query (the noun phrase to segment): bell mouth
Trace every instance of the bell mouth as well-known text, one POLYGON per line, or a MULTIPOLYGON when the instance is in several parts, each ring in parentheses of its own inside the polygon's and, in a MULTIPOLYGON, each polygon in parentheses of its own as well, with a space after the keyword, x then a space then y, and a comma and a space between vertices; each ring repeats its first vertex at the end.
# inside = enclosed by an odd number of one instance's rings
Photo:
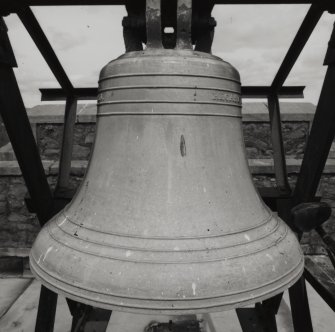
MULTIPOLYGON (((158 299, 138 298, 114 295, 90 290, 85 287, 79 288, 69 283, 65 283, 42 270, 39 265, 30 257, 30 266, 33 274, 44 286, 53 291, 66 297, 76 301, 104 309, 134 313, 153 314, 157 313, 165 315, 206 313, 217 312, 239 308, 265 300, 283 292, 296 283, 301 276, 303 272, 304 263, 302 258, 301 262, 284 276, 272 281, 267 285, 262 285, 256 288, 233 293, 199 298, 183 299, 162 298, 158 299), (275 286, 275 288, 270 291, 266 288, 275 286)), ((192 283, 191 287, 195 288, 196 283, 192 283)))
POLYGON ((263 249, 258 251, 212 260, 191 262, 184 257, 178 262, 169 262, 150 260, 133 256, 128 248, 124 253, 123 258, 98 255, 99 250, 93 253, 94 244, 86 242, 81 238, 77 238, 77 244, 81 243, 82 249, 76 248, 75 240, 70 242, 57 234, 60 230, 56 223, 50 223, 42 231, 30 255, 31 272, 48 288, 74 300, 105 309, 138 313, 183 314, 217 312, 245 306, 266 299, 284 291, 298 280, 303 271, 303 257, 297 248, 295 236, 291 232, 287 232, 287 226, 279 219, 279 227, 267 238, 278 237, 269 248, 262 243, 263 249))

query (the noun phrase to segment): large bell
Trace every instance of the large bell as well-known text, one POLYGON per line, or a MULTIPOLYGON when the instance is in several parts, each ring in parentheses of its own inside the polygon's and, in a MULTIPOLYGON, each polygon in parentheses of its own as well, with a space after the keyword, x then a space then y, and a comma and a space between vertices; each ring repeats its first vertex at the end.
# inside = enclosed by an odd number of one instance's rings
POLYGON ((273 296, 296 282, 303 270, 303 257, 296 237, 281 219, 267 208, 256 191, 247 164, 241 128, 241 99, 239 74, 231 65, 217 57, 186 48, 179 32, 176 50, 163 49, 159 43, 151 47, 148 32, 148 47, 145 51, 128 53, 113 61, 103 68, 100 78, 96 141, 85 179, 72 202, 41 229, 30 254, 31 271, 45 286, 72 299, 98 307, 133 312, 174 314, 216 311, 239 307, 273 296))

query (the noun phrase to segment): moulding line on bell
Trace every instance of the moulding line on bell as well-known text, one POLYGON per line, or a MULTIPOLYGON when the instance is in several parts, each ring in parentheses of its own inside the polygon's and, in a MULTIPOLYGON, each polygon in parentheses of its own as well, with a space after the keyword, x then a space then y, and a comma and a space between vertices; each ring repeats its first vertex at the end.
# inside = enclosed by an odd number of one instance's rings
POLYGON ((173 240, 202 239, 219 237, 226 236, 234 235, 256 229, 261 227, 265 225, 274 217, 278 222, 278 217, 271 213, 270 213, 269 217, 263 220, 258 224, 252 227, 239 229, 233 232, 222 233, 213 235, 205 235, 196 237, 188 236, 171 237, 153 236, 145 236, 126 233, 117 233, 113 232, 101 231, 94 229, 88 228, 76 223, 72 220, 62 211, 60 214, 63 214, 66 220, 75 225, 79 228, 84 228, 89 229, 98 233, 107 234, 116 236, 132 238, 136 238, 150 240, 173 240))
MULTIPOLYGON (((249 231, 254 230, 263 226, 267 224, 269 220, 262 224, 248 229, 243 231, 237 231, 233 233, 230 233, 214 235, 209 236, 207 235, 195 237, 148 237, 138 235, 138 236, 131 235, 118 233, 104 232, 90 228, 79 225, 68 218, 67 217, 67 221, 79 228, 77 229, 83 228, 96 233, 100 233, 107 234, 113 236, 126 238, 130 238, 142 240, 158 240, 163 241, 196 240, 196 241, 200 239, 202 240, 206 239, 221 238, 233 235, 245 233, 249 231)), ((272 230, 265 234, 271 234, 278 229, 280 224, 278 218, 275 218, 276 222, 272 230)), ((253 240, 246 241, 240 244, 251 243, 264 237, 263 236, 253 240)), ((67 232, 57 223, 55 224, 65 233, 72 236, 74 235, 67 232)), ((240 245, 239 243, 228 247, 218 248, 212 249, 221 249, 233 247, 240 245)), ((184 250, 170 250, 173 252, 181 252, 184 250)), ((90 241, 94 244, 95 242, 90 241)))
MULTIPOLYGON (((242 109, 242 105, 240 104, 220 102, 204 101, 181 101, 159 100, 117 100, 115 101, 111 101, 105 102, 103 101, 98 103, 98 106, 110 105, 131 104, 166 104, 183 105, 187 104, 194 105, 203 105, 226 106, 232 106, 237 108, 242 109)), ((156 113, 152 112, 137 112, 138 114, 142 113, 151 114, 167 114, 165 115, 174 114, 181 114, 178 112, 173 111, 171 112, 164 112, 156 113)), ((206 114, 211 114, 215 115, 215 114, 223 116, 230 116, 241 117, 241 115, 225 114, 220 112, 214 113, 209 112, 206 114)), ((109 115, 116 113, 124 113, 122 112, 104 112, 99 110, 96 116, 100 116, 104 114, 109 115)), ((184 112, 186 116, 187 114, 191 115, 195 113, 188 113, 184 112)), ((133 113, 132 111, 127 113, 133 113)), ((201 114, 203 113, 198 113, 201 114)))
POLYGON ((106 88, 99 88, 98 93, 103 93, 109 91, 125 90, 130 89, 148 89, 152 90, 157 89, 176 89, 201 90, 219 91, 224 92, 232 93, 236 94, 240 96, 242 91, 238 91, 230 89, 224 89, 216 87, 197 86, 195 85, 191 86, 163 85, 130 85, 128 86, 118 86, 106 88))
MULTIPOLYGON (((218 295, 212 295, 208 297, 177 298, 147 298, 132 296, 134 297, 126 296, 121 294, 117 294, 97 292, 97 291, 87 287, 84 288, 79 286, 75 286, 72 284, 56 277, 56 276, 52 274, 47 272, 34 262, 37 262, 33 256, 34 255, 30 255, 32 265, 35 270, 38 270, 63 284, 64 285, 68 285, 72 288, 77 288, 78 290, 82 290, 100 295, 111 297, 115 297, 123 299, 138 300, 156 302, 163 302, 167 301, 180 302, 184 302, 188 303, 191 301, 196 301, 218 299, 237 295, 245 293, 251 293, 259 289, 265 288, 276 283, 281 280, 285 279, 289 275, 296 270, 300 271, 294 276, 297 278, 301 275, 302 271, 298 268, 303 265, 303 256, 300 261, 283 275, 271 280, 271 282, 265 283, 257 287, 242 290, 233 292, 226 293, 218 295)), ((64 292, 69 293, 76 295, 75 293, 71 293, 70 291, 63 288, 59 287, 60 290, 61 288, 64 292)), ((271 292, 267 291, 259 296, 263 296, 271 292)), ((163 310, 167 307, 159 308, 155 307, 159 310, 163 310)), ((58 289, 58 287, 55 288, 52 284, 52 288, 58 289)), ((219 305, 214 305, 212 306, 216 307, 219 305)), ((232 304, 237 302, 233 301, 232 304)), ((45 279, 42 280, 45 282, 45 279)))
POLYGON ((157 104, 177 104, 175 105, 182 104, 196 104, 194 105, 201 104, 217 105, 222 106, 233 106, 238 108, 242 108, 242 105, 239 103, 234 103, 215 101, 200 101, 202 100, 196 101, 193 100, 187 101, 163 100, 144 100, 138 99, 140 100, 124 100, 104 101, 98 102, 98 106, 106 105, 121 104, 130 104, 139 103, 143 104, 147 103, 152 104, 152 103, 157 104))
MULTIPOLYGON (((83 241, 99 246, 107 248, 111 248, 123 250, 127 250, 135 252, 137 251, 142 252, 166 253, 180 253, 201 252, 217 251, 227 249, 244 245, 259 241, 265 238, 274 233, 279 229, 280 225, 279 221, 277 220, 277 222, 271 230, 259 237, 251 240, 247 240, 243 242, 239 242, 228 246, 208 248, 196 249, 191 249, 173 250, 175 249, 167 250, 159 250, 151 248, 128 247, 116 245, 101 244, 101 243, 89 240, 86 238, 80 238, 80 236, 75 236, 71 233, 66 231, 56 223, 59 229, 65 234, 75 239, 83 241)), ((52 236, 53 240, 56 238, 52 236)), ((194 238, 195 240, 198 238, 194 238)))
POLYGON ((162 116, 204 116, 223 117, 238 118, 242 118, 242 116, 232 115, 213 113, 165 113, 159 112, 155 113, 151 112, 111 112, 107 113, 108 112, 104 113, 95 115, 98 117, 111 116, 125 116, 129 115, 148 116, 153 116, 157 115, 162 116))
MULTIPOLYGON (((78 249, 65 243, 60 241, 50 232, 49 227, 47 228, 49 236, 56 242, 62 246, 68 247, 69 249, 92 256, 103 258, 109 260, 113 260, 117 261, 133 263, 154 264, 162 265, 169 264, 171 265, 176 264, 180 265, 191 264, 203 264, 217 262, 222 262, 252 255, 265 251, 272 247, 276 246, 285 239, 288 233, 288 226, 285 226, 285 232, 273 242, 268 245, 257 250, 249 251, 248 253, 232 256, 227 256, 213 259, 195 260, 171 261, 161 260, 163 261, 147 260, 138 260, 127 258, 115 257, 103 255, 99 252, 100 253, 95 253, 78 249)), ((79 240, 83 241, 82 239, 79 240)))
POLYGON ((104 81, 112 79, 120 78, 133 77, 148 77, 152 76, 167 77, 185 77, 200 78, 221 79, 219 80, 230 81, 236 83, 241 86, 241 82, 230 77, 221 76, 213 75, 199 75, 195 74, 169 73, 131 73, 129 74, 123 74, 111 75, 100 78, 98 82, 99 84, 104 81))

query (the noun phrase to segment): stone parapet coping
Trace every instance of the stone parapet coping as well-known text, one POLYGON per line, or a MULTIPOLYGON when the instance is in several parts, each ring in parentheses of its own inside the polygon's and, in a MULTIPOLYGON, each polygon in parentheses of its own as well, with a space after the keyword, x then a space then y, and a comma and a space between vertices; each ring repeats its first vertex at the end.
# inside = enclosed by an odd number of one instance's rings
POLYGON ((0 257, 25 257, 29 256, 30 248, 16 248, 0 247, 0 257))
MULTIPOLYGON (((43 104, 27 109, 27 111, 31 124, 42 123, 51 123, 55 124, 59 123, 63 123, 64 117, 64 112, 65 108, 64 104, 43 104)), ((316 107, 312 103, 304 102, 280 102, 281 110, 281 117, 282 121, 305 121, 309 122, 313 120, 316 107)), ((269 121, 269 119, 267 103, 257 102, 247 102, 243 104, 242 113, 244 122, 260 122, 269 121)), ((78 104, 77 113, 77 123, 92 123, 96 122, 96 115, 97 109, 96 104, 78 104)))
MULTIPOLYGON (((251 172, 255 175, 274 175, 273 163, 273 159, 249 159, 248 161, 251 172)), ((0 161, 0 176, 21 176, 21 171, 17 161, 0 161)), ((71 164, 71 174, 75 176, 83 176, 87 167, 88 161, 82 160, 74 160, 71 164)), ((46 175, 49 176, 54 176, 58 175, 59 167, 59 161, 45 160, 42 161, 46 175)), ((299 173, 302 159, 287 159, 287 170, 288 174, 295 174, 299 173)), ((324 170, 323 174, 335 174, 335 159, 328 159, 324 170)))

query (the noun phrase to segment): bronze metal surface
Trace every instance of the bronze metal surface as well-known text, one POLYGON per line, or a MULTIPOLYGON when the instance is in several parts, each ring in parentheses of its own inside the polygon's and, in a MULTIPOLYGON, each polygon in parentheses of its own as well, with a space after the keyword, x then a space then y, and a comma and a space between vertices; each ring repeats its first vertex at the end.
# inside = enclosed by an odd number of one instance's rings
MULTIPOLYGON (((267 208, 256 191, 248 169, 241 127, 240 81, 238 72, 231 65, 212 55, 184 48, 187 38, 182 32, 183 43, 177 40, 177 45, 183 45, 173 50, 163 49, 159 41, 149 42, 146 51, 129 52, 102 68, 99 85, 97 132, 91 160, 84 180, 72 202, 43 228, 36 240, 30 255, 31 270, 45 286, 68 297, 97 307, 134 312, 172 314, 196 313, 231 309, 260 301, 278 294, 297 281, 303 270, 303 256, 297 239, 282 220, 267 208)), ((179 10, 185 9, 183 18, 192 16, 187 8, 191 1, 179 0, 179 10)), ((155 25, 160 20, 154 17, 155 25)))
POLYGON ((31 252, 31 265, 33 273, 48 287, 69 297, 98 307, 129 311, 173 313, 214 311, 242 306, 275 295, 294 283, 302 272, 303 260, 299 245, 293 234, 282 221, 266 207, 255 190, 247 165, 241 128, 238 74, 232 66, 213 56, 189 51, 147 51, 128 54, 108 64, 101 72, 97 135, 93 153, 86 176, 80 189, 71 204, 42 229, 31 252))

